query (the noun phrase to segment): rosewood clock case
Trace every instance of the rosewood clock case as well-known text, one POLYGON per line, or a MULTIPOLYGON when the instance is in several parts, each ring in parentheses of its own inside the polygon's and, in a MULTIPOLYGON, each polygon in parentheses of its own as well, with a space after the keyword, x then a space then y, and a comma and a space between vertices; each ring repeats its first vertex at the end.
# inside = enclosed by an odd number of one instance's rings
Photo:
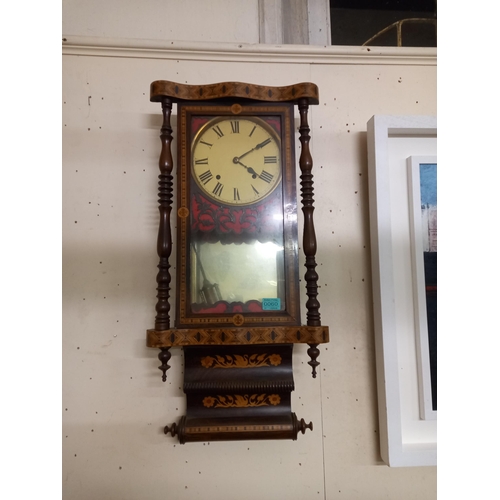
POLYGON ((235 82, 226 82, 210 85, 184 85, 167 81, 156 81, 151 84, 150 100, 162 104, 163 122, 161 133, 159 192, 160 220, 157 247, 159 256, 155 328, 147 331, 147 346, 160 348, 161 371, 165 382, 171 347, 183 347, 185 364, 184 389, 187 402, 186 414, 179 422, 165 428, 165 433, 176 435, 181 443, 192 441, 258 439, 293 439, 313 426, 291 412, 290 394, 294 389, 292 361, 293 343, 308 343, 311 368, 315 378, 320 343, 329 342, 329 327, 321 325, 317 285, 312 164, 307 113, 310 104, 318 104, 318 88, 310 82, 281 87, 267 87, 235 82), (299 161, 304 219, 302 246, 305 256, 306 325, 301 325, 298 256, 294 108, 299 109, 301 152, 299 161), (175 327, 170 326, 170 257, 172 248, 171 213, 173 186, 173 173, 171 112, 173 104, 177 104, 177 203, 176 224, 177 270, 175 327))

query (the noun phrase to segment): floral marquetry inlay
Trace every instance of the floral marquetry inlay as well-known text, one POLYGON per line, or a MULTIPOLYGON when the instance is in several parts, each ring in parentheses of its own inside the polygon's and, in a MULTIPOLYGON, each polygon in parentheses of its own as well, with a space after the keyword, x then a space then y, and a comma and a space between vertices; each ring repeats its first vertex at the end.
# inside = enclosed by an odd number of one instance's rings
POLYGON ((270 404, 275 406, 280 404, 281 400, 280 396, 276 394, 267 395, 267 394, 241 395, 213 396, 208 396, 203 399, 203 405, 208 408, 243 408, 252 407, 267 406, 270 404))
POLYGON ((250 355, 228 355, 222 356, 216 355, 215 357, 211 356, 206 356, 200 359, 202 366, 206 368, 253 368, 271 366, 269 365, 277 366, 281 364, 282 360, 281 356, 277 354, 254 354, 250 355))

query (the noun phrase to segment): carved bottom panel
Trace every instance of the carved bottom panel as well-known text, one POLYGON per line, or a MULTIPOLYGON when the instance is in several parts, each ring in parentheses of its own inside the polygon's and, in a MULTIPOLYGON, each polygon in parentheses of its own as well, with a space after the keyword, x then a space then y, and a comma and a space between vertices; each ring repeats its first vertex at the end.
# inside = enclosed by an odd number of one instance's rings
POLYGON ((165 428, 165 432, 178 436, 180 443, 200 441, 264 439, 296 439, 298 432, 304 433, 307 427, 312 430, 312 423, 306 424, 303 419, 299 421, 291 409, 291 392, 294 388, 292 368, 292 345, 265 345, 253 346, 185 347, 185 370, 184 389, 187 399, 187 407, 186 414, 179 423, 165 428))

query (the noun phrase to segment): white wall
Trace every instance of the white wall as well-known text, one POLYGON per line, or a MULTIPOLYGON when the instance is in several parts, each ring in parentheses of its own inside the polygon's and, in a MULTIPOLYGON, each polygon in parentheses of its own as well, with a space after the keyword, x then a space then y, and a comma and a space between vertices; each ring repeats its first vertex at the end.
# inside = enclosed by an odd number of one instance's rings
POLYGON ((259 43, 258 0, 184 0, 180 1, 164 0, 63 0, 62 18, 64 35, 163 40, 218 42, 236 42, 259 43))
MULTIPOLYGON (((291 46, 287 48, 226 44, 191 44, 196 34, 184 32, 185 38, 167 41, 117 43, 100 39, 90 43, 72 35, 88 35, 86 17, 73 16, 75 24, 64 23, 63 76, 63 486, 64 499, 261 499, 432 499, 436 497, 436 467, 391 469, 382 463, 379 452, 372 308, 367 178, 366 123, 373 114, 436 114, 436 65, 432 50, 373 50, 291 46), (295 390, 292 405, 299 418, 314 422, 314 429, 295 441, 261 441, 179 445, 175 439, 162 435, 163 426, 178 420, 184 412, 181 351, 174 348, 167 384, 161 382, 156 350, 145 347, 145 331, 154 325, 157 213, 157 187, 160 115, 159 104, 149 103, 149 83, 158 78, 193 84, 232 80, 275 86, 310 80, 320 87, 320 105, 311 107, 313 170, 315 176, 316 224, 322 322, 330 326, 331 343, 321 348, 319 377, 312 380, 305 345, 294 349, 295 390)), ((166 20, 164 29, 180 30, 184 18, 180 12, 166 20)), ((105 22, 98 36, 123 36, 105 22)), ((65 1, 65 20, 72 19, 77 3, 65 1)), ((154 10, 143 19, 155 26, 154 10)), ((231 1, 210 4, 230 8, 231 1)), ((130 22, 135 34, 144 29, 130 22)))

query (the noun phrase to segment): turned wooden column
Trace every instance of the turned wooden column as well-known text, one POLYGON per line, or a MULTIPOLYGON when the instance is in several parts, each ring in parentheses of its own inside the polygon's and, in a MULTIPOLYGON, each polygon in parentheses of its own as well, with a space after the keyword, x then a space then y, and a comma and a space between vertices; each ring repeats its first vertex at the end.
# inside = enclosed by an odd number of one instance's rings
MULTIPOLYGON (((170 218, 172 201, 173 181, 172 173, 173 161, 171 150, 172 134, 171 122, 172 102, 171 98, 165 97, 162 101, 163 122, 160 135, 161 143, 161 149, 159 161, 159 209, 160 217, 157 244, 157 251, 159 258, 157 280, 157 298, 155 324, 155 330, 160 331, 170 329, 170 305, 169 301, 171 276, 169 271, 170 267, 169 260, 172 248, 172 242, 170 218)), ((162 380, 166 382, 166 372, 170 367, 167 363, 171 356, 168 348, 163 348, 158 356, 162 363, 159 369, 163 372, 162 380)))
MULTIPOLYGON (((302 205, 302 209, 304 216, 303 249, 305 256, 305 263, 306 271, 305 275, 306 287, 306 291, 308 298, 306 303, 307 313, 307 326, 321 326, 321 319, 319 311, 320 304, 317 299, 318 291, 318 275, 316 271, 316 257, 317 245, 313 218, 314 206, 314 200, 313 177, 312 172, 313 162, 309 147, 310 137, 309 133, 310 131, 307 118, 309 104, 307 98, 301 98, 298 102, 298 107, 300 115, 299 139, 302 145, 299 164, 302 173, 300 177, 301 181, 302 205)), ((317 360, 319 353, 318 344, 309 344, 308 353, 311 359, 308 363, 312 368, 312 377, 316 378, 316 367, 320 364, 317 360)))

